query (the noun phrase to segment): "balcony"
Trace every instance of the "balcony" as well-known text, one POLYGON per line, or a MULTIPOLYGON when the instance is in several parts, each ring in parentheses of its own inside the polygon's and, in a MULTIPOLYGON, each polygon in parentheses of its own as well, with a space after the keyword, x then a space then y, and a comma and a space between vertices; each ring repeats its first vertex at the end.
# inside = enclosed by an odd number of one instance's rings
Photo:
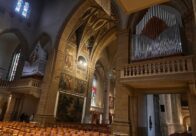
POLYGON ((10 86, 10 82, 8 81, 0 80, 0 90, 1 92, 6 91, 9 87, 10 86))
POLYGON ((181 56, 177 57, 173 57, 160 59, 144 61, 131 63, 131 64, 124 66, 120 68, 120 81, 123 83, 127 84, 132 87, 137 88, 141 88, 146 89, 151 88, 174 87, 185 87, 189 81, 194 81, 195 79, 195 74, 193 66, 193 56, 181 56))
POLYGON ((19 93, 32 95, 36 97, 40 97, 41 85, 41 80, 39 80, 31 78, 25 78, 27 79, 22 79, 15 81, 10 82, 8 81, 0 80, 0 90, 6 92, 6 91, 9 92, 19 93))

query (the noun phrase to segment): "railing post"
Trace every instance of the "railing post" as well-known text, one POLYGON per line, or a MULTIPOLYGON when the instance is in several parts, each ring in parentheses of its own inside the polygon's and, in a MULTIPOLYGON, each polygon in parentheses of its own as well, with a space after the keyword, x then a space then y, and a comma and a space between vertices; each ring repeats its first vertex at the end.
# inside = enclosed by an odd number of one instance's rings
POLYGON ((161 65, 159 61, 157 64, 158 73, 156 74, 160 74, 161 72, 161 65))
POLYGON ((145 74, 146 76, 148 74, 147 70, 148 68, 148 64, 144 64, 144 68, 145 74))
POLYGON ((120 70, 120 74, 121 72, 120 77, 120 78, 124 78, 124 73, 125 69, 124 68, 120 70))
POLYGON ((186 65, 185 67, 186 62, 185 64, 186 59, 182 58, 182 71, 185 72, 186 70, 186 65))
POLYGON ((175 60, 173 60, 171 61, 172 65, 171 63, 172 67, 172 72, 175 73, 176 72, 175 69, 175 60))
POLYGON ((181 61, 177 60, 177 71, 175 72, 180 72, 180 62, 181 61))

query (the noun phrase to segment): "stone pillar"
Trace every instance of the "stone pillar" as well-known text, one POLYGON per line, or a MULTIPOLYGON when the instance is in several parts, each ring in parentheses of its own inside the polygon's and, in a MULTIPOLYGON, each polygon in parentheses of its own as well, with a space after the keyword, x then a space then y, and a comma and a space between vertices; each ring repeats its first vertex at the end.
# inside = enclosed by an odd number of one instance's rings
POLYGON ((196 23, 196 1, 194 0, 192 0, 193 8, 194 15, 195 17, 195 25, 196 23))
POLYGON ((35 120, 39 122, 44 124, 47 123, 51 123, 55 121, 55 108, 58 89, 59 85, 60 75, 63 67, 64 57, 65 56, 63 50, 62 51, 60 50, 57 51, 53 50, 53 51, 49 56, 49 58, 47 64, 44 78, 42 83, 41 90, 41 94, 39 103, 37 111, 35 118, 35 120))
POLYGON ((167 134, 169 135, 175 133, 175 129, 173 125, 174 121, 173 123, 173 118, 172 111, 173 113, 172 105, 171 94, 166 94, 165 97, 165 107, 166 113, 165 111, 166 118, 165 122, 167 127, 167 134))
POLYGON ((3 121, 4 120, 5 121, 10 121, 11 119, 12 114, 15 103, 15 99, 13 95, 10 95, 8 99, 8 102, 7 107, 4 117, 3 121))
POLYGON ((112 125, 112 129, 113 133, 123 133, 129 135, 131 134, 131 127, 130 120, 131 122, 130 111, 131 113, 130 104, 130 89, 125 86, 121 84, 120 77, 120 72, 118 68, 119 67, 123 65, 128 64, 129 52, 129 34, 128 30, 120 30, 118 34, 118 48, 117 52, 116 71, 116 80, 115 93, 114 98, 115 96, 114 109, 114 119, 112 125))
POLYGON ((106 84, 104 94, 104 117, 103 115, 104 122, 105 124, 109 124, 109 96, 111 81, 111 77, 110 79, 109 75, 106 76, 108 76, 106 80, 106 84))
POLYGON ((193 94, 193 90, 195 90, 196 92, 196 89, 194 85, 194 89, 192 85, 190 85, 190 91, 188 91, 188 100, 189 104, 190 116, 191 123, 192 133, 193 136, 196 136, 196 96, 194 92, 193 94))
POLYGON ((168 130, 170 129, 172 124, 173 124, 172 114, 171 99, 171 95, 169 94, 161 94, 159 98, 160 98, 160 102, 159 100, 160 105, 164 105, 165 109, 165 111, 160 112, 160 123, 161 131, 163 136, 167 136, 172 133, 174 132, 172 130, 168 130))
POLYGON ((86 98, 85 109, 84 113, 85 111, 84 115, 84 119, 82 119, 82 123, 91 123, 91 117, 90 112, 91 102, 92 88, 93 79, 94 73, 94 69, 90 68, 89 67, 88 76, 88 84, 86 94, 86 98))
POLYGON ((133 91, 131 95, 130 93, 130 119, 128 120, 132 121, 130 123, 130 130, 131 128, 130 132, 130 135, 133 136, 138 136, 138 94, 135 94, 135 90, 133 90, 134 92, 133 91))
POLYGON ((139 95, 138 96, 138 135, 141 136, 146 136, 147 134, 147 124, 148 126, 147 117, 147 99, 146 94, 141 94, 139 95))
POLYGON ((128 64, 129 60, 129 54, 130 56, 129 52, 130 54, 129 45, 130 47, 129 42, 129 34, 128 30, 123 30, 119 32, 118 35, 118 46, 117 57, 118 55, 117 59, 117 63, 116 66, 118 67, 123 65, 128 64))
POLYGON ((172 110, 173 122, 173 126, 175 130, 175 132, 179 132, 180 133, 184 132, 182 121, 181 106, 180 98, 180 94, 172 94, 171 96, 172 106, 172 110))
POLYGON ((180 95, 178 94, 163 94, 165 95, 160 95, 160 104, 163 105, 161 104, 165 105, 165 112, 161 112, 160 114, 161 120, 161 125, 162 131, 164 134, 165 135, 169 135, 175 133, 182 133, 184 131, 183 128, 182 122, 181 117, 182 119, 181 110, 180 95))
POLYGON ((112 124, 112 129, 113 133, 121 133, 129 135, 131 130, 130 129, 130 119, 131 121, 130 112, 130 95, 129 88, 128 88, 124 86, 119 83, 116 87, 116 92, 115 97, 116 95, 115 104, 115 109, 114 114, 115 112, 114 119, 114 120, 112 124))

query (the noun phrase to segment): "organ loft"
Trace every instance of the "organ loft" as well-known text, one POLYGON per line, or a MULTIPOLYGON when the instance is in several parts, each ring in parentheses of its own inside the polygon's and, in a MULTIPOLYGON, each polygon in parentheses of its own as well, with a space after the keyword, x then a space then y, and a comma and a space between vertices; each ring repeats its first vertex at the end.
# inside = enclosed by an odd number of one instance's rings
POLYGON ((196 0, 147 0, 143 1, 133 0, 0 0, 0 136, 196 136, 196 14, 196 0))

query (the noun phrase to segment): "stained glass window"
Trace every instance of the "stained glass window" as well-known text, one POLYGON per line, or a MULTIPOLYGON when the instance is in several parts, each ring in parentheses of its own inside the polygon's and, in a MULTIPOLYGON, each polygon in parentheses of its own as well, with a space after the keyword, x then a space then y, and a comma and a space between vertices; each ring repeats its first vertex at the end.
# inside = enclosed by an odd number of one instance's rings
POLYGON ((18 52, 14 55, 11 67, 9 75, 9 81, 15 80, 14 79, 16 72, 19 61, 21 52, 20 51, 18 52))
POLYGON ((94 77, 93 82, 92 89, 91 102, 91 106, 96 106, 96 79, 94 77))
POLYGON ((27 2, 25 2, 22 13, 22 17, 23 16, 26 18, 29 12, 29 3, 27 2))
POLYGON ((23 0, 17 0, 17 5, 16 3, 15 11, 21 15, 26 18, 29 16, 30 10, 30 6, 29 2, 27 2, 23 0))
POLYGON ((23 4, 23 0, 18 0, 16 5, 15 10, 16 12, 20 12, 23 4))

